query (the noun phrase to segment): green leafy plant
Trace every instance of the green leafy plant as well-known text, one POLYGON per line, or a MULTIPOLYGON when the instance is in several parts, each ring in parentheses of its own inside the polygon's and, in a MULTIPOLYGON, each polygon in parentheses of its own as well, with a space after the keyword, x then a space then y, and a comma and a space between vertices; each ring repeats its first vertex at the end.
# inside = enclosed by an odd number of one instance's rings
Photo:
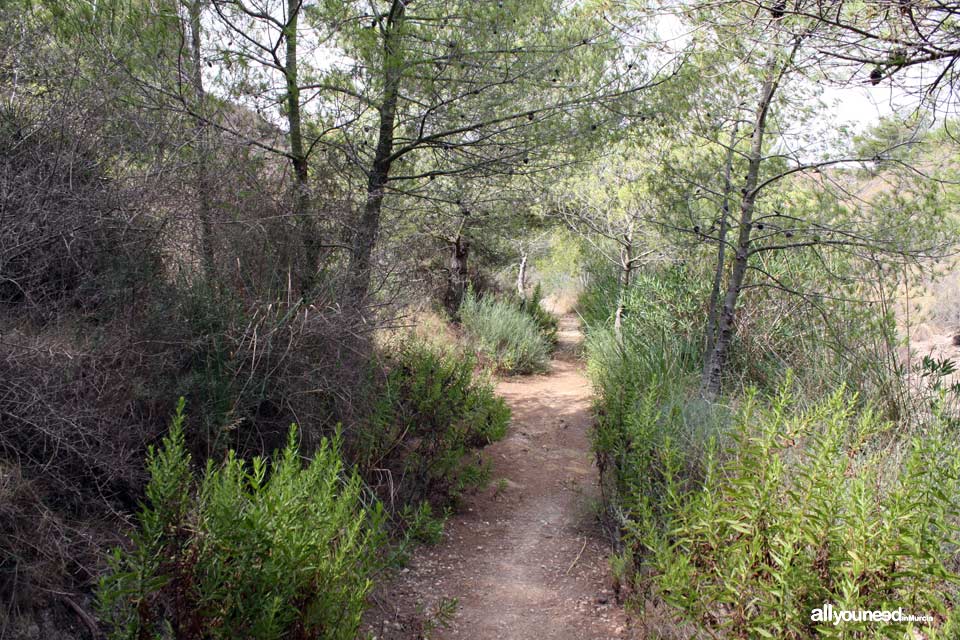
POLYGON ((435 630, 442 628, 447 628, 451 625, 459 605, 458 599, 444 596, 439 599, 430 612, 424 612, 424 620, 422 623, 421 633, 423 638, 430 638, 435 630))
POLYGON ((98 610, 111 629, 111 638, 124 638, 353 638, 359 624, 381 540, 381 509, 378 503, 366 505, 359 475, 345 473, 341 462, 339 438, 324 440, 306 465, 298 453, 296 428, 291 426, 287 446, 270 462, 258 457, 246 462, 230 451, 222 464, 207 463, 202 479, 194 481, 183 437, 184 404, 181 400, 170 430, 158 449, 149 449, 147 463, 150 479, 130 549, 114 549, 107 574, 99 581, 98 610))
POLYGON ((541 284, 537 283, 529 298, 521 299, 519 303, 520 309, 530 317, 535 323, 541 336, 545 339, 550 346, 555 346, 558 342, 558 328, 559 324, 556 316, 546 310, 543 306, 543 296, 541 284))
POLYGON ((460 308, 461 323, 474 349, 492 364, 499 371, 512 374, 534 373, 546 370, 551 346, 543 336, 537 323, 530 315, 513 304, 498 300, 491 296, 477 297, 469 291, 460 308))
MULTIPOLYGON (((812 611, 828 603, 841 610, 896 610, 934 616, 935 623, 913 625, 929 637, 956 638, 959 577, 951 563, 960 529, 960 448, 941 425, 931 425, 925 434, 903 442, 892 435, 892 425, 861 409, 842 389, 812 408, 798 410, 786 387, 769 403, 750 393, 737 414, 731 444, 709 459, 702 484, 693 491, 666 491, 667 528, 646 526, 642 515, 630 525, 628 538, 634 549, 649 554, 647 567, 655 572, 651 580, 660 596, 690 621, 707 630, 748 638, 881 637, 903 637, 907 625, 848 622, 839 625, 811 620, 812 611)), ((665 486, 677 486, 676 469, 666 468, 665 486)))
POLYGON ((694 483, 702 474, 705 445, 711 438, 721 437, 729 418, 722 406, 713 406, 691 397, 691 389, 696 387, 700 364, 698 284, 680 267, 669 267, 657 272, 640 272, 627 294, 621 339, 616 338, 610 310, 617 306, 617 281, 602 270, 580 300, 580 309, 587 326, 586 347, 590 377, 597 392, 596 410, 597 421, 591 438, 601 476, 607 510, 615 529, 634 517, 642 503, 651 505, 658 514, 666 491, 664 469, 680 466, 685 483, 694 483))
MULTIPOLYGON (((581 312, 586 322, 589 371, 598 393, 593 441, 611 523, 622 537, 623 552, 611 562, 618 586, 637 601, 666 602, 682 620, 710 637, 777 638, 850 637, 904 637, 905 625, 872 623, 833 625, 812 620, 813 610, 829 603, 836 609, 889 609, 934 616, 933 624, 914 626, 927 637, 956 638, 960 468, 955 432, 955 390, 948 382, 955 369, 950 361, 925 360, 918 376, 929 387, 916 414, 897 422, 886 420, 888 410, 872 408, 844 388, 823 398, 821 388, 838 374, 827 348, 799 357, 778 345, 789 335, 811 335, 800 317, 776 325, 776 341, 759 331, 755 362, 765 362, 761 370, 739 365, 737 374, 760 385, 742 397, 735 393, 721 403, 705 402, 695 394, 702 362, 697 282, 683 267, 661 267, 640 273, 627 292, 622 335, 618 340, 612 327, 615 281, 599 276, 581 299, 581 312), (811 365, 802 380, 793 379, 782 358, 811 365)), ((864 340, 883 333, 885 323, 860 330, 864 340)), ((768 323, 759 313, 750 322, 768 323)), ((859 390, 861 377, 850 377, 859 390)))
POLYGON ((410 341, 395 348, 391 355, 386 380, 379 384, 376 403, 368 424, 358 430, 358 450, 354 456, 364 469, 386 469, 392 477, 387 504, 416 505, 427 499, 440 503, 454 499, 466 489, 482 484, 488 475, 485 465, 469 452, 504 437, 511 413, 504 401, 495 395, 491 381, 476 377, 473 357, 438 350, 416 341, 410 341))

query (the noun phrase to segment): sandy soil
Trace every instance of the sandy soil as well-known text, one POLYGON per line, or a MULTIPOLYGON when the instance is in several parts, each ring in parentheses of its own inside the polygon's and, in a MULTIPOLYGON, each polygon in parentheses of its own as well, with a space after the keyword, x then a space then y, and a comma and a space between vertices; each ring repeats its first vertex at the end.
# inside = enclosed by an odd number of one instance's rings
MULTIPOLYGON (((911 352, 910 365, 917 365, 923 357, 928 355, 935 358, 948 358, 956 360, 960 357, 960 347, 953 344, 953 333, 935 325, 923 324, 911 337, 910 346, 911 352)), ((905 349, 901 349, 901 358, 906 359, 905 349)))
POLYGON ((597 525, 597 475, 589 445, 591 391, 575 353, 581 337, 575 317, 565 316, 561 323, 561 345, 547 375, 505 379, 496 388, 513 410, 513 420, 506 438, 483 451, 494 470, 489 488, 466 498, 462 510, 449 520, 442 543, 419 548, 408 566, 377 589, 365 631, 381 640, 421 638, 487 640, 605 639, 630 637, 627 618, 614 601, 606 558, 610 550, 597 525), (441 599, 457 599, 456 610, 447 626, 425 631, 441 599))

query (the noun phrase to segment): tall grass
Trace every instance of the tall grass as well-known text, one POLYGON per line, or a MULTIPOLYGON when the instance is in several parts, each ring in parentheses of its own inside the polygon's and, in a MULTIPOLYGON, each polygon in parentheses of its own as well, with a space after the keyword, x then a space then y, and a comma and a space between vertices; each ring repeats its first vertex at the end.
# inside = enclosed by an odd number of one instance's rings
POLYGON ((587 327, 586 346, 589 374, 597 394, 597 421, 592 438, 611 524, 618 530, 636 518, 639 510, 660 515, 659 510, 647 511, 643 504, 659 505, 670 488, 664 482, 668 469, 680 469, 687 485, 702 477, 707 442, 722 437, 729 418, 724 407, 696 400, 701 353, 698 314, 701 297, 699 280, 688 277, 683 267, 668 267, 639 275, 626 295, 622 337, 619 341, 614 334, 612 313, 617 304, 616 279, 604 271, 599 271, 581 301, 580 311, 587 327))
POLYGON ((521 310, 533 319, 541 335, 551 347, 556 346, 559 338, 558 336, 559 322, 557 317, 545 309, 543 303, 544 300, 541 283, 537 283, 531 295, 525 299, 520 300, 518 304, 521 310))
POLYGON ((462 325, 475 350, 485 359, 489 360, 499 372, 513 374, 522 374, 546 371, 551 348, 547 340, 541 333, 535 320, 516 305, 490 296, 479 298, 469 293, 460 308, 460 317, 462 325))

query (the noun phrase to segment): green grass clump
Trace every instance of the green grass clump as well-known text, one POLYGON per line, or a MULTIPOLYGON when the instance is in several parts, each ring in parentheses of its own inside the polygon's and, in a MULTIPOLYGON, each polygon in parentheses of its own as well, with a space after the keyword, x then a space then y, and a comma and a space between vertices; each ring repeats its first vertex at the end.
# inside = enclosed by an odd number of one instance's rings
POLYGON ((378 504, 366 505, 360 476, 343 471, 338 439, 323 441, 308 463, 301 459, 296 442, 296 428, 291 428, 287 445, 271 462, 258 457, 246 462, 230 451, 222 465, 208 461, 202 480, 194 480, 182 430, 182 400, 170 431, 158 450, 150 449, 148 456, 149 483, 131 549, 113 551, 108 572, 101 580, 98 591, 99 611, 115 639, 152 638, 254 638, 263 640, 296 637, 317 637, 347 640, 356 636, 381 541, 381 510, 378 504))
POLYGON ((682 468, 684 483, 695 484, 702 475, 706 443, 712 438, 721 438, 729 419, 723 407, 698 400, 697 387, 701 363, 701 284, 681 267, 669 266, 656 271, 638 273, 625 297, 622 337, 618 339, 613 328, 613 314, 619 296, 617 279, 601 269, 577 304, 587 328, 585 343, 590 377, 597 395, 596 407, 597 419, 592 439, 608 509, 615 528, 636 516, 637 502, 642 499, 659 506, 668 489, 660 469, 666 466, 682 468))
POLYGON ((460 308, 461 323, 476 351, 491 362, 498 371, 510 374, 524 374, 546 371, 551 349, 534 319, 515 304, 498 300, 490 295, 479 299, 470 292, 465 298, 460 308))

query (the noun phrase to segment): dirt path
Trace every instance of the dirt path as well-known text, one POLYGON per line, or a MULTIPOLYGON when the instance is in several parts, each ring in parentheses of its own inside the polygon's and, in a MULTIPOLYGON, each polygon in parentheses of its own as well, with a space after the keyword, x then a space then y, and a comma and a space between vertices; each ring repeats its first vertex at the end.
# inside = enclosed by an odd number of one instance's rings
POLYGON ((380 640, 421 637, 424 612, 434 611, 441 598, 457 598, 458 606, 449 626, 431 631, 430 639, 510 640, 599 639, 627 637, 625 615, 613 601, 606 559, 609 550, 596 526, 597 475, 589 448, 588 431, 591 424, 590 389, 574 351, 581 338, 575 317, 561 319, 561 346, 548 374, 504 380, 496 387, 514 412, 507 438, 487 448, 484 453, 494 469, 489 489, 467 498, 462 511, 448 522, 443 543, 419 549, 409 565, 390 583, 379 590, 367 629, 380 640))

